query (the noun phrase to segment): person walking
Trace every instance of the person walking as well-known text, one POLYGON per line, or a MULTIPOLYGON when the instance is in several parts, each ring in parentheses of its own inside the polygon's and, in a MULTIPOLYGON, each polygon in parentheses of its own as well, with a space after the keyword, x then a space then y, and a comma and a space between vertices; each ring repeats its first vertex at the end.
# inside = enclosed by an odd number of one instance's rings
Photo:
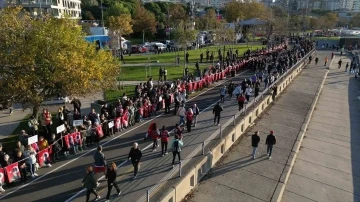
POLYGON ((341 58, 338 62, 338 68, 340 69, 342 65, 342 61, 341 58))
POLYGON ((347 71, 347 70, 349 67, 349 61, 346 65, 345 70, 346 73, 347 71))
POLYGON ((156 149, 158 146, 158 138, 160 134, 160 132, 157 128, 157 124, 156 123, 152 123, 149 128, 148 132, 147 133, 148 137, 149 135, 153 141, 153 144, 152 151, 156 151, 156 149))
POLYGON ((272 86, 274 87, 270 88, 273 90, 272 96, 272 100, 275 102, 276 101, 277 89, 278 89, 276 84, 272 86))
POLYGON ((267 137, 266 139, 266 143, 265 143, 267 146, 267 154, 269 159, 271 159, 272 152, 273 146, 274 145, 276 144, 276 138, 273 131, 270 131, 270 133, 267 137))
POLYGON ((104 202, 110 202, 109 200, 112 187, 116 187, 115 188, 117 191, 117 196, 120 196, 121 192, 121 191, 118 186, 116 181, 117 173, 117 167, 115 163, 111 163, 109 168, 108 168, 105 176, 107 180, 108 188, 107 195, 106 199, 108 199, 104 202))
POLYGON ((316 66, 319 60, 319 58, 317 56, 315 59, 315 64, 316 66))
POLYGON ((220 102, 216 102, 218 103, 214 106, 213 111, 214 116, 215 114, 214 119, 214 125, 216 125, 216 119, 217 121, 217 125, 219 125, 220 119, 221 111, 223 111, 223 108, 220 104, 220 102))
POLYGON ((255 159, 255 156, 257 151, 258 145, 260 141, 259 131, 255 131, 255 132, 251 137, 252 145, 253 149, 252 154, 252 159, 255 159))
POLYGON ((177 135, 176 135, 171 145, 172 145, 173 155, 172 166, 174 169, 176 155, 178 156, 179 164, 181 160, 180 151, 181 153, 181 147, 183 146, 183 142, 181 138, 177 135))
POLYGON ((138 171, 140 167, 139 162, 140 164, 140 160, 142 156, 142 153, 138 146, 138 144, 136 141, 133 145, 133 146, 130 151, 128 157, 129 161, 131 159, 132 164, 134 168, 134 175, 133 179, 136 179, 138 171))
POLYGON ((227 92, 227 89, 225 85, 222 89, 221 87, 220 94, 220 101, 223 102, 224 102, 224 99, 227 92))
POLYGON ((92 166, 87 166, 86 169, 86 175, 83 179, 82 184, 85 189, 86 187, 86 202, 88 202, 90 197, 91 192, 92 193, 96 196, 95 201, 98 201, 100 198, 101 197, 97 194, 96 189, 98 185, 95 178, 95 174, 94 174, 92 166))
POLYGON ((196 127, 197 119, 197 118, 200 113, 200 111, 196 104, 194 104, 192 109, 193 111, 193 127, 196 127))
POLYGON ((97 149, 97 150, 94 155, 95 167, 95 171, 94 169, 95 174, 101 172, 103 172, 105 176, 106 174, 106 163, 107 165, 104 153, 102 151, 102 146, 98 146, 97 149))
POLYGON ((252 91, 252 89, 250 85, 247 85, 245 92, 245 97, 247 102, 251 101, 250 100, 250 98, 252 91))
POLYGON ((324 60, 325 63, 324 64, 325 67, 328 61, 328 57, 326 56, 324 60))
POLYGON ((185 115, 186 111, 185 106, 183 103, 179 108, 177 112, 177 116, 178 115, 180 119, 179 121, 179 125, 184 125, 185 123, 185 118, 184 120, 186 113, 185 115))
POLYGON ((193 119, 194 114, 192 108, 189 108, 186 113, 185 116, 186 114, 186 119, 187 131, 190 132, 191 132, 191 130, 193 119))
POLYGON ((242 110, 246 99, 245 98, 243 94, 242 94, 238 97, 238 101, 239 111, 241 111, 242 110))
POLYGON ((165 126, 163 126, 161 132, 160 136, 161 142, 161 149, 162 151, 161 155, 163 156, 167 154, 168 154, 167 149, 168 144, 170 136, 168 131, 166 130, 165 126))

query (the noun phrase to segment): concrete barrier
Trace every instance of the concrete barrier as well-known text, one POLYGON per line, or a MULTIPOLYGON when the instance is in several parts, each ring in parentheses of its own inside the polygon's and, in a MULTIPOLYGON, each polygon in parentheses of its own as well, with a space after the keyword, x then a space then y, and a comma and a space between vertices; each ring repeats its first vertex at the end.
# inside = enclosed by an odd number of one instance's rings
MULTIPOLYGON (((251 110, 246 110, 246 113, 239 123, 236 124, 232 130, 226 134, 223 134, 223 138, 219 140, 215 147, 211 148, 209 153, 203 157, 201 161, 194 166, 185 174, 183 174, 178 183, 173 187, 160 199, 155 201, 168 202, 180 202, 199 182, 205 175, 221 158, 233 145, 236 140, 242 136, 245 132, 260 115, 273 101, 270 95, 264 95, 261 99, 257 100, 251 110)), ((278 83, 278 96, 280 95, 297 75, 299 74, 306 64, 307 64, 308 60, 306 59, 304 63, 298 64, 300 65, 291 71, 286 77, 281 79, 278 83)))

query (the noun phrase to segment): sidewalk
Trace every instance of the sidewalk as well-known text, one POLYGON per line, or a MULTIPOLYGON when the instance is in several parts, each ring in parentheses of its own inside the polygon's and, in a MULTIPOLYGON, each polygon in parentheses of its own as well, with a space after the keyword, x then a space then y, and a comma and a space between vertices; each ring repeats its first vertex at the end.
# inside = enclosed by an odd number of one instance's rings
MULTIPOLYGON (((325 73, 325 67, 320 64, 316 67, 313 63, 307 66, 278 99, 277 102, 261 115, 254 126, 244 136, 219 162, 208 174, 194 190, 187 201, 220 201, 225 202, 229 201, 246 202, 271 201, 274 195, 280 180, 287 168, 287 162, 290 157, 291 151, 300 129, 309 110, 316 93, 325 73), (271 129, 277 137, 277 143, 274 147, 272 159, 268 159, 266 153, 265 139, 271 129), (251 136, 255 131, 259 131, 261 139, 256 159, 252 161, 251 156, 252 149, 251 144, 251 136)), ((330 52, 320 52, 316 57, 323 58, 330 52)))
POLYGON ((337 56, 334 61, 327 78, 303 141, 283 196, 282 202, 304 202, 317 201, 319 202, 360 201, 360 112, 360 80, 354 80, 354 74, 350 74, 344 72, 345 64, 351 60, 344 56, 337 56), (338 69, 337 63, 341 57, 343 63, 342 68, 338 69))

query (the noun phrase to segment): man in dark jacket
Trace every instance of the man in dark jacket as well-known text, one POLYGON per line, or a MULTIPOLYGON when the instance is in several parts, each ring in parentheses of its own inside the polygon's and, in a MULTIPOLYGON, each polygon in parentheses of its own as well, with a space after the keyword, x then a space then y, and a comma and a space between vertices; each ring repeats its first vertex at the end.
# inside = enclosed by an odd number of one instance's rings
POLYGON ((273 102, 276 102, 276 98, 277 92, 278 89, 276 84, 272 87, 273 93, 272 94, 272 98, 273 102))
POLYGON ((98 146, 97 150, 94 155, 95 167, 95 173, 102 172, 100 171, 104 172, 104 176, 106 173, 106 162, 104 153, 102 151, 102 146, 98 146))
POLYGON ((86 196, 86 202, 88 202, 90 197, 91 192, 92 193, 96 196, 95 201, 99 200, 100 198, 100 197, 97 193, 95 189, 96 189, 98 185, 95 178, 95 174, 94 174, 92 166, 87 166, 86 169, 86 173, 87 173, 82 182, 82 185, 87 189, 86 196))
POLYGON ((142 156, 142 152, 141 151, 138 147, 138 143, 136 142, 135 142, 129 153, 128 157, 129 161, 131 159, 132 164, 134 167, 134 175, 133 179, 136 179, 138 170, 139 170, 139 163, 142 156))
POLYGON ((255 159, 256 152, 258 147, 259 141, 260 143, 259 131, 255 131, 255 132, 251 137, 253 150, 252 153, 252 159, 255 159))
POLYGON ((221 111, 223 111, 223 107, 221 106, 219 102, 216 102, 218 103, 214 106, 213 111, 214 116, 215 114, 214 119, 214 125, 216 125, 216 118, 217 120, 217 125, 219 125, 221 111))
POLYGON ((266 140, 267 150, 267 154, 269 158, 270 160, 271 158, 271 157, 273 146, 274 145, 276 144, 276 138, 273 131, 270 131, 270 134, 267 136, 266 140))

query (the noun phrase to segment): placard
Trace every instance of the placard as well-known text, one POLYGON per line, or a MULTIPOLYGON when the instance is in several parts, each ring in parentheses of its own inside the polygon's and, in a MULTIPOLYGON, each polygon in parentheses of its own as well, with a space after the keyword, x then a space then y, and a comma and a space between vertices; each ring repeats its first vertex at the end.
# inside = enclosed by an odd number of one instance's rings
POLYGON ((26 140, 28 140, 28 145, 30 145, 34 143, 37 143, 38 141, 38 135, 33 135, 35 136, 30 137, 26 140))
POLYGON ((83 125, 83 120, 73 120, 73 126, 76 126, 74 127, 79 126, 83 125))
POLYGON ((61 125, 56 128, 57 134, 61 133, 61 132, 65 131, 65 125, 63 124, 61 125))
POLYGON ((114 127, 114 121, 112 121, 108 123, 108 125, 109 129, 114 127))

